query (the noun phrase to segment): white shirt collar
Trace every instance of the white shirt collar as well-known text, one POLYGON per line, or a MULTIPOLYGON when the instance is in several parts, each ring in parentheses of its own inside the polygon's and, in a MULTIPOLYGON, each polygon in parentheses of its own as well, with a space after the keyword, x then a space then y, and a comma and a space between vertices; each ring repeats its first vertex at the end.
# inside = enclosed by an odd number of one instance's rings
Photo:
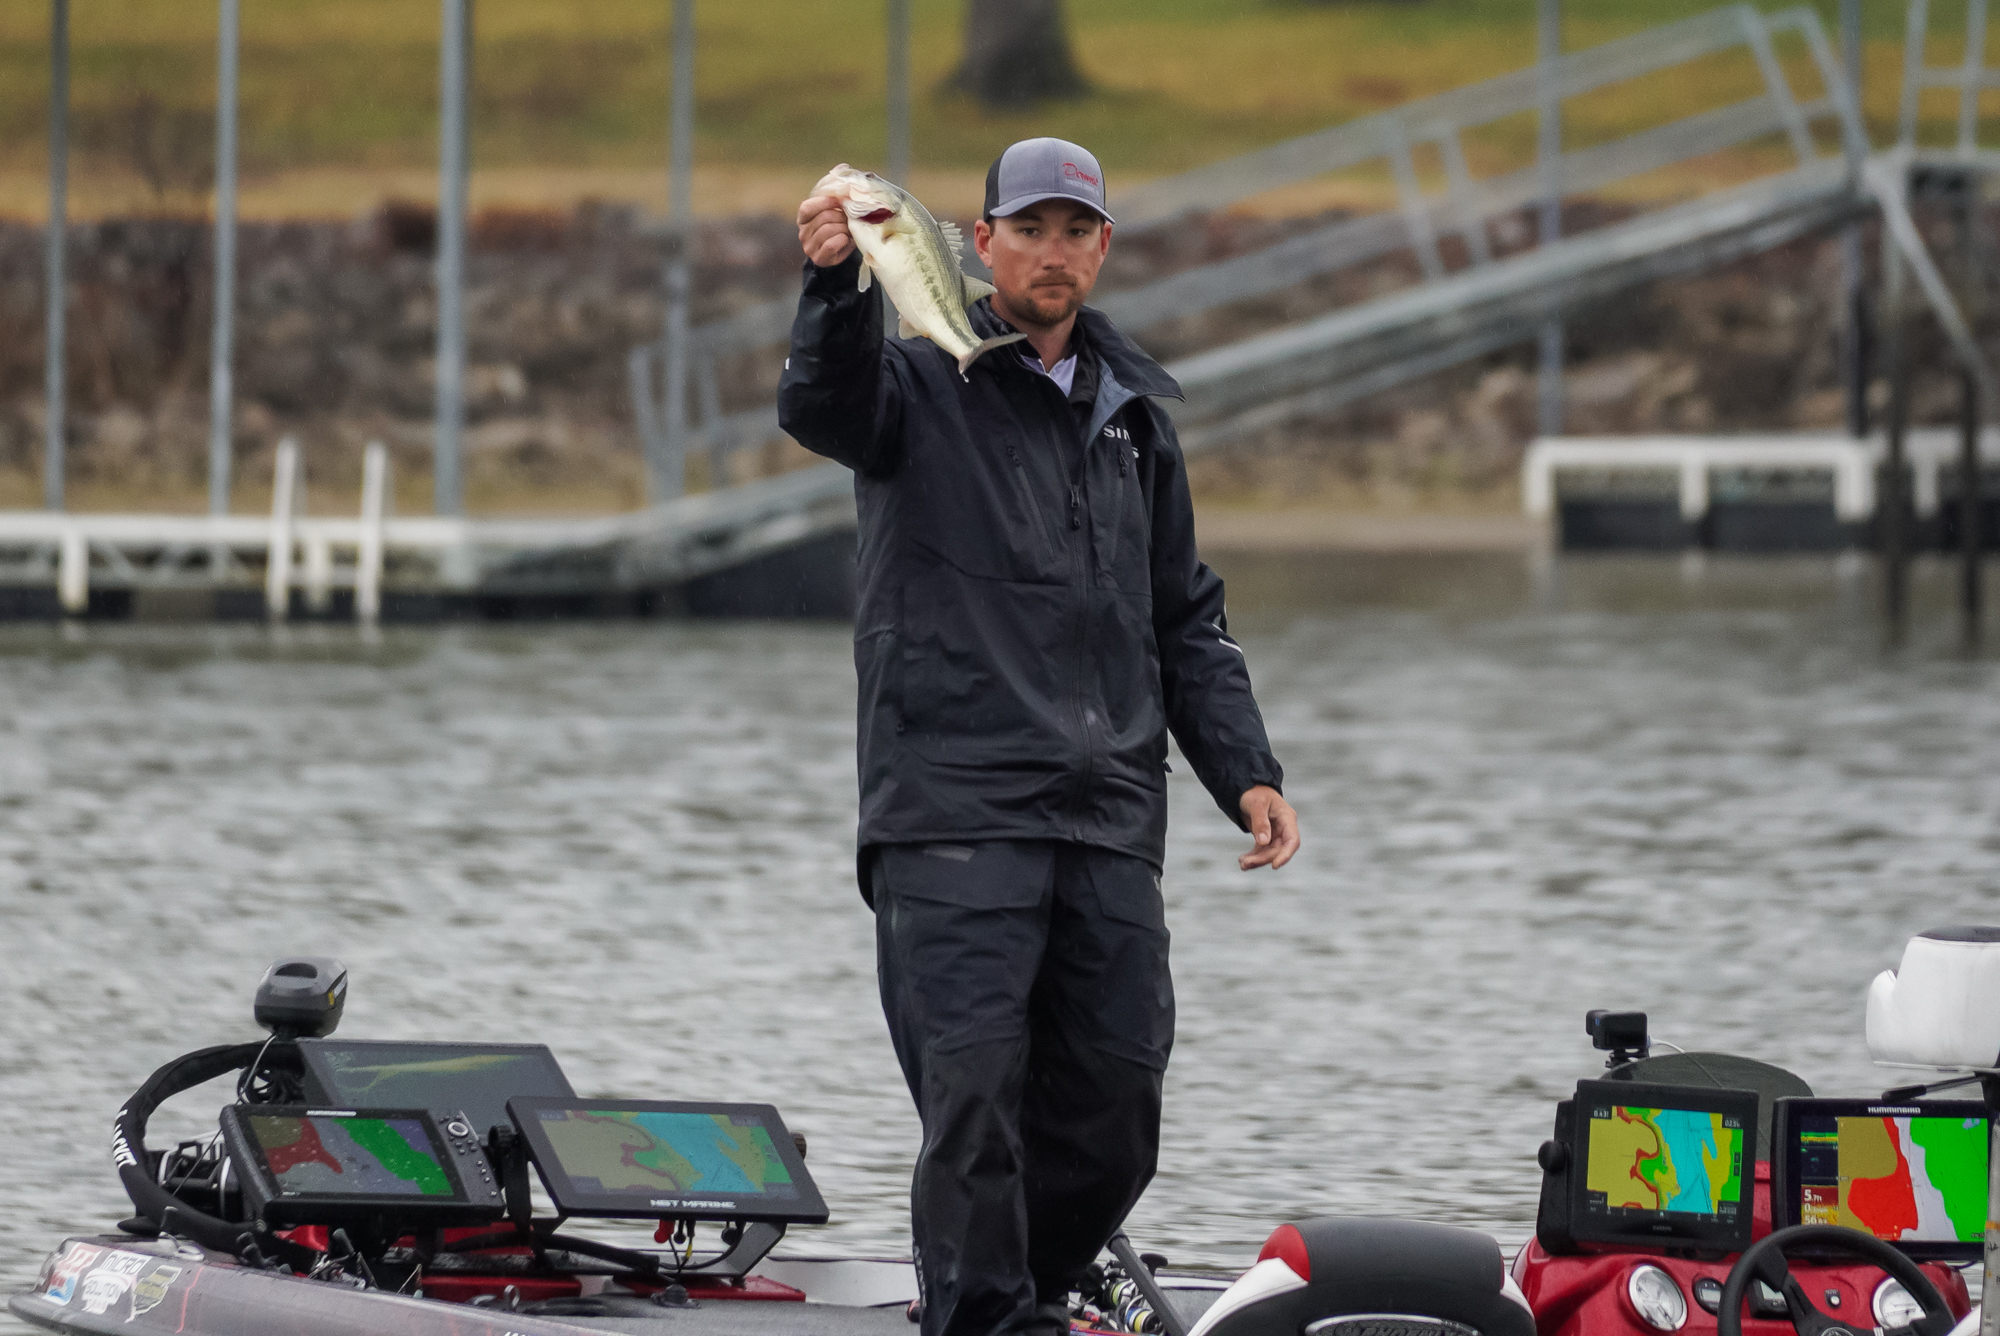
POLYGON ((1039 357, 1031 355, 1022 355, 1023 362, 1038 373, 1046 375, 1055 382, 1066 396, 1071 393, 1077 361, 1077 354, 1071 354, 1057 362, 1053 368, 1045 368, 1039 357))

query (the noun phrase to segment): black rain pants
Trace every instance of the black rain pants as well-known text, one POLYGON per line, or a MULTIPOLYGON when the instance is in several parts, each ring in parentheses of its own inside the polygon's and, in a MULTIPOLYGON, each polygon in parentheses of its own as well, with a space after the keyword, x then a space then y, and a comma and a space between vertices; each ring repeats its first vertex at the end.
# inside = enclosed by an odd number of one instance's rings
POLYGON ((979 843, 877 846, 871 874, 881 996, 892 1040, 922 1121, 923 1138, 912 1185, 912 1225, 923 1304, 922 1336, 1051 1336, 1068 1331, 1066 1297, 1139 1198, 1156 1169, 1163 1079, 1172 1042, 1174 1010, 1159 876, 1146 861, 1079 844, 1045 841, 991 841, 979 843))

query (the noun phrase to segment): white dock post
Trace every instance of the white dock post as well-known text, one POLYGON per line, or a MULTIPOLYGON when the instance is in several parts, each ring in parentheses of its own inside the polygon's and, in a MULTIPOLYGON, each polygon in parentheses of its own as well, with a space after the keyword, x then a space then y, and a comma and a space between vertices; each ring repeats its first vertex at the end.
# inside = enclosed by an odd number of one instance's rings
POLYGON ((1836 464, 1834 478, 1834 507, 1837 518, 1844 522, 1855 524, 1863 523, 1876 511, 1875 464, 1871 456, 1857 450, 1841 458, 1836 464))
POLYGON ((1554 466, 1545 438, 1539 438, 1531 443, 1522 461, 1522 488, 1524 512, 1534 518, 1547 519, 1554 510, 1554 466))
POLYGON ((1709 501, 1708 482, 1709 458, 1699 446, 1689 445, 1684 447, 1679 462, 1679 502, 1682 518, 1689 523, 1699 522, 1707 510, 1709 501))
POLYGON ((320 534, 311 534, 304 539, 304 584, 306 609, 314 615, 323 615, 330 605, 332 580, 332 544, 330 539, 320 534))
POLYGON ((61 537, 58 576, 58 597, 65 615, 80 616, 87 612, 89 599, 88 577, 89 555, 87 540, 80 529, 73 527, 64 529, 61 537))
POLYGON ((299 473, 299 454, 296 440, 288 436, 278 444, 275 464, 271 521, 266 578, 267 611, 273 621, 285 621, 289 611, 294 536, 293 521, 298 511, 299 473))
POLYGON ((383 526, 388 480, 387 448, 378 441, 368 443, 364 459, 363 489, 355 585, 355 614, 358 621, 371 624, 378 620, 380 613, 380 590, 383 562, 383 526))

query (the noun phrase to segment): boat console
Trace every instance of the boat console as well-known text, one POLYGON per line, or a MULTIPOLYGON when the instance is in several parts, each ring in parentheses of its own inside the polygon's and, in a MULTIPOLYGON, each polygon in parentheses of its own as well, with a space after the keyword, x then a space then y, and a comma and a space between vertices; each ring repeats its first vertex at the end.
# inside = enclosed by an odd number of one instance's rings
MULTIPOLYGON (((1886 1149, 1883 1117, 1914 1120, 1921 1136, 1959 1151, 1985 1128, 1968 1133, 1962 1101, 1925 1104, 1820 1099, 1793 1073, 1736 1055, 1708 1053, 1651 1054, 1643 1014, 1593 1012, 1585 1024, 1596 1046, 1610 1055, 1605 1079, 1579 1081, 1574 1098, 1558 1104, 1554 1135, 1537 1154, 1544 1176, 1535 1238, 1516 1258, 1511 1272, 1540 1320, 1540 1336, 1631 1336, 1708 1329, 1724 1336, 1792 1331, 1802 1336, 1909 1327, 1925 1336, 1943 1336, 1971 1305, 1964 1281, 1948 1263, 1966 1260, 1964 1245, 1928 1206, 1929 1236, 1891 1229, 1879 1202, 1897 1197, 1892 1180, 1911 1163, 1886 1149), (1862 1206, 1884 1224, 1880 1232, 1857 1228, 1856 1191, 1862 1206)), ((1960 1201, 1986 1161, 1948 1154, 1931 1165, 1960 1201)))
POLYGON ((415 1288, 429 1275, 433 1289, 473 1299, 581 1259, 661 1293, 685 1293, 684 1282, 739 1283, 793 1223, 825 1221, 828 1211, 804 1164, 803 1146, 769 1105, 578 1099, 551 1052, 541 1045, 333 1041, 346 997, 346 970, 323 957, 275 963, 260 986, 255 1012, 270 1038, 186 1054, 155 1073, 119 1114, 113 1157, 138 1214, 122 1226, 129 1235, 184 1238, 245 1265, 415 1288), (166 1098, 227 1073, 237 1072, 237 1102, 222 1109, 216 1134, 158 1152, 145 1145, 146 1121, 166 1098), (657 1220, 656 1241, 677 1244, 664 1254, 556 1232, 563 1219, 592 1217, 657 1220), (532 1165, 559 1213, 537 1220, 528 1178, 532 1165), (721 1225, 720 1249, 696 1257, 696 1222, 721 1225))

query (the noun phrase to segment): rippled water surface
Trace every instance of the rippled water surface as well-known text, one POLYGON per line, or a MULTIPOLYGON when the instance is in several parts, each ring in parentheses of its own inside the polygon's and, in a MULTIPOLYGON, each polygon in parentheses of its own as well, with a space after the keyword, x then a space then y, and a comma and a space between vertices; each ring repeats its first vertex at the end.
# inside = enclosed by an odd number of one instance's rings
MULTIPOLYGON (((1949 652, 1950 624, 1929 604, 1912 651, 1882 652, 1865 573, 1828 564, 1569 563, 1535 575, 1516 558, 1226 561, 1237 622, 1307 835, 1306 852, 1282 874, 1238 874, 1239 837, 1178 765, 1167 878, 1181 1019, 1160 1177, 1132 1222, 1135 1236, 1178 1260, 1243 1265, 1273 1222, 1304 1212, 1398 1213, 1481 1225, 1511 1244, 1529 1233, 1552 1102, 1594 1065, 1580 1022, 1587 1006, 1644 1007, 1661 1039, 1750 1053, 1794 1068, 1825 1093, 1880 1088, 1860 1042, 1860 991, 1914 930, 1999 915, 2000 672, 1949 652)), ((343 629, 275 637, 258 628, 0 627, 0 1291, 21 1285, 56 1238, 124 1214, 105 1150, 110 1114, 155 1065, 186 1048, 252 1036, 249 995, 269 959, 293 951, 338 954, 353 971, 344 1035, 544 1040, 586 1093, 772 1101, 805 1132, 834 1223, 792 1236, 800 1252, 901 1253, 915 1123, 876 1007, 869 917, 853 889, 852 672, 844 627, 650 623, 388 630, 372 644, 343 629)), ((213 1119, 212 1099, 157 1120, 163 1135, 213 1119)))

